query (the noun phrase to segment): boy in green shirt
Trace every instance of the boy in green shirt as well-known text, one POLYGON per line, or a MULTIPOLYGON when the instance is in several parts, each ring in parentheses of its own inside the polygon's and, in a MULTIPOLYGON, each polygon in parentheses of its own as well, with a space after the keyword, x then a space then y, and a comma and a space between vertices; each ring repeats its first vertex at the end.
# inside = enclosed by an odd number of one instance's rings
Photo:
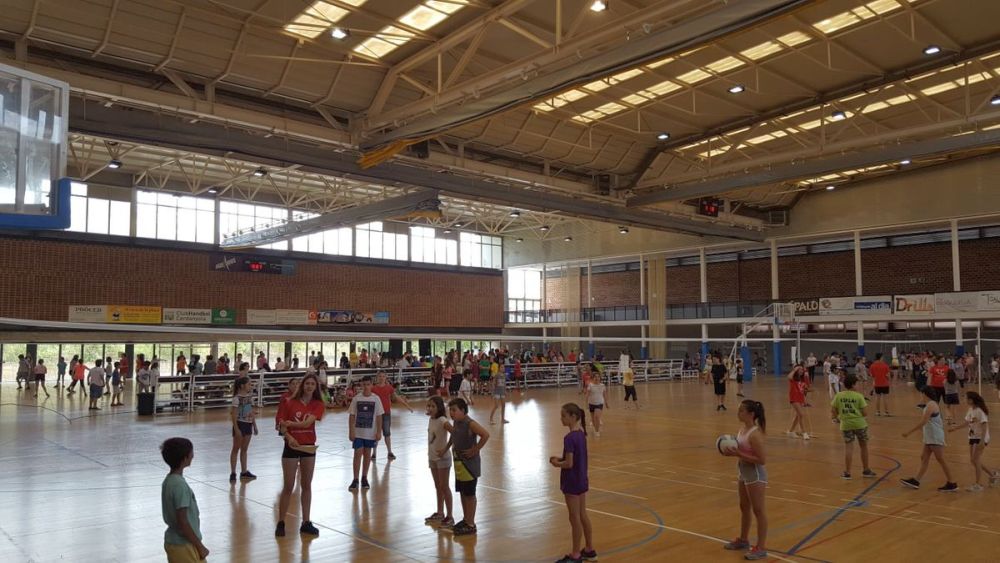
POLYGON ((164 480, 161 487, 161 499, 162 517, 167 526, 164 536, 164 546, 168 563, 197 563, 205 560, 210 551, 201 543, 200 514, 195 496, 183 477, 183 469, 191 464, 193 457, 193 445, 187 438, 170 438, 161 444, 161 453, 164 460, 170 467, 171 471, 164 480))
POLYGON ((844 382, 845 390, 838 392, 831 403, 831 412, 834 424, 839 422, 845 444, 845 470, 842 475, 843 480, 851 480, 850 472, 853 458, 853 449, 852 444, 856 438, 860 446, 863 468, 863 477, 875 477, 876 475, 870 468, 869 464, 868 439, 868 424, 865 418, 868 404, 865 397, 860 393, 853 390, 858 380, 855 375, 846 375, 845 371, 841 369, 839 375, 844 382))

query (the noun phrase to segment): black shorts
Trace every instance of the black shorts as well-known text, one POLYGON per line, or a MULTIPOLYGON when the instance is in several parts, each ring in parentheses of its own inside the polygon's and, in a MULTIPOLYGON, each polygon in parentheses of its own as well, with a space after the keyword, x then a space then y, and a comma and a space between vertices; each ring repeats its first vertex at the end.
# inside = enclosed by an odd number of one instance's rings
POLYGON ((944 394, 944 403, 948 405, 956 405, 960 404, 959 393, 952 393, 950 394, 944 394))
MULTIPOLYGON (((237 426, 241 435, 244 436, 248 436, 253 434, 253 424, 248 422, 237 421, 237 426)), ((233 436, 236 437, 236 429, 233 429, 233 436)))
POLYGON ((969 445, 976 445, 980 444, 982 440, 979 438, 969 438, 969 445))
POLYGON ((714 394, 718 396, 722 396, 726 394, 726 388, 725 383, 714 383, 714 394))
POLYGON ((466 497, 475 497, 478 480, 478 477, 470 481, 460 481, 456 479, 455 484, 455 491, 466 497))
POLYGON ((736 377, 736 381, 738 384, 742 384, 744 381, 744 379, 742 375, 737 375, 736 377))
POLYGON ((590 404, 588 405, 589 409, 589 411, 592 415, 596 410, 603 410, 604 406, 603 404, 598 405, 594 404, 590 404))
POLYGON ((33 380, 37 383, 44 383, 46 376, 42 375, 35 375, 33 380))
POLYGON ((315 453, 311 453, 298 450, 290 448, 286 443, 283 450, 282 454, 282 458, 287 458, 291 459, 300 458, 306 458, 315 457, 315 453))
POLYGON ((875 394, 881 395, 885 395, 889 394, 890 390, 890 387, 876 387, 874 388, 875 394))

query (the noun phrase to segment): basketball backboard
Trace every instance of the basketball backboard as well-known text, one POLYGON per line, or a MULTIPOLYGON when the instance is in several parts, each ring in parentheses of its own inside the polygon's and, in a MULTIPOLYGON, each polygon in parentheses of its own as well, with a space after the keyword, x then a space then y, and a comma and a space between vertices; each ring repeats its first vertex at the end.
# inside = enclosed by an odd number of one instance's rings
POLYGON ((68 122, 69 84, 14 67, 0 64, 0 227, 44 229, 64 229, 70 225, 70 181, 65 178, 68 122))

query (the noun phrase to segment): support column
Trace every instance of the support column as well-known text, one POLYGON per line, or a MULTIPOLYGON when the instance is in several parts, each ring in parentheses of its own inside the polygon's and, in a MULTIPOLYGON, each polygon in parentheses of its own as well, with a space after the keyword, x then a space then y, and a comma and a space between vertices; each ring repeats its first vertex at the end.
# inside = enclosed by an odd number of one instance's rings
POLYGON ((587 265, 587 307, 589 308, 594 307, 594 299, 592 293, 592 261, 588 258, 587 265))
MULTIPOLYGON (((640 293, 640 307, 646 307, 646 295, 645 270, 644 257, 641 253, 639 256, 639 271, 640 293)), ((642 324, 641 329, 640 359, 644 360, 648 358, 647 335, 647 325, 643 325, 642 324)), ((649 316, 647 311, 646 318, 646 322, 648 325, 649 320, 649 316)))
MULTIPOLYGON (((778 248, 776 239, 770 240, 770 259, 771 281, 771 299, 776 302, 780 300, 780 287, 778 263, 778 248)), ((772 358, 773 374, 781 376, 783 371, 782 364, 782 353, 780 328, 776 323, 772 325, 772 358)))
MULTIPOLYGON (((958 228, 958 221, 953 219, 951 222, 951 245, 952 265, 953 291, 958 292, 962 291, 961 286, 961 277, 960 258, 958 228)), ((955 355, 962 355, 965 353, 962 332, 962 319, 955 319, 955 331, 956 335, 955 350, 955 355)))
POLYGON ((751 361, 751 353, 748 344, 747 337, 745 336, 747 327, 744 325, 743 330, 744 336, 741 337, 740 346, 740 355, 744 368, 744 381, 751 381, 752 379, 753 369, 751 361))
POLYGON ((649 332, 649 338, 658 340, 648 342, 648 357, 656 359, 662 359, 667 357, 668 349, 667 344, 663 339, 667 336, 666 321, 666 260, 661 257, 655 257, 648 260, 646 275, 648 276, 646 288, 648 296, 646 301, 649 332))
MULTIPOLYGON (((705 249, 699 247, 699 265, 700 287, 700 302, 707 305, 708 299, 707 272, 707 265, 705 249)), ((701 324, 701 355, 702 363, 699 367, 702 369, 705 367, 709 350, 708 335, 708 329, 707 324, 701 324)))
MULTIPOLYGON (((856 296, 863 296, 862 253, 860 231, 855 231, 853 236, 854 240, 854 256, 855 278, 855 292, 856 296)), ((863 358, 865 354, 864 337, 864 327, 863 322, 858 321, 856 326, 857 338, 857 355, 863 358)))
POLYGON ((546 280, 547 266, 543 262, 541 274, 541 287, 540 322, 547 322, 547 314, 548 310, 546 280))
POLYGON ((543 336, 542 348, 543 352, 547 354, 548 347, 548 343, 546 339, 547 339, 548 335, 547 327, 542 326, 542 338, 543 336))
POLYGON ((596 348, 595 344, 593 340, 593 325, 588 326, 588 357, 592 362, 596 356, 596 348))

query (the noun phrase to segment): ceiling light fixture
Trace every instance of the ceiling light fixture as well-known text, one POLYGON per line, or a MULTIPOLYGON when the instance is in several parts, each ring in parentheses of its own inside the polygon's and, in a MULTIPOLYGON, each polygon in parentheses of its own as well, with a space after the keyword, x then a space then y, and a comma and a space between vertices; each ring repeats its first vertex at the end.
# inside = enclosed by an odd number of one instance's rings
POLYGON ((666 132, 662 132, 657 135, 657 140, 661 141, 665 141, 669 139, 670 138, 670 134, 666 132))
POLYGON ((995 106, 1000 105, 1000 94, 993 96, 990 101, 990 104, 995 106))
POLYGON ((543 232, 547 232, 550 228, 549 226, 545 225, 544 225, 540 227, 540 230, 543 232))
POLYGON ((122 164, 121 160, 116 159, 112 159, 108 162, 107 167, 111 169, 117 169, 121 168, 122 164))
POLYGON ((253 172, 253 176, 259 178, 263 177, 267 175, 267 171, 263 168, 259 168, 253 172))
POLYGON ((451 234, 452 232, 453 231, 449 228, 447 228, 443 230, 444 235, 445 234, 451 234))
POLYGON ((934 55, 939 54, 942 50, 940 46, 931 44, 924 48, 923 53, 926 55, 930 56, 934 55))
POLYGON ((509 216, 513 218, 517 218, 520 217, 520 212, 517 210, 512 210, 509 215, 509 216))
POLYGON ((899 160, 899 164, 904 166, 907 165, 911 164, 911 160, 909 159, 904 159, 900 161, 899 160))
POLYGON ((744 92, 746 87, 740 84, 736 84, 736 85, 731 86, 728 90, 729 93, 734 94, 739 94, 744 92))
POLYGON ((563 239, 564 241, 565 242, 572 242, 573 238, 571 236, 567 236, 563 239))
POLYGON ((521 237, 517 237, 515 240, 515 242, 522 243, 524 239, 521 237))
POLYGON ((218 193, 216 189, 212 188, 208 190, 207 189, 207 193, 213 195, 218 193))
POLYGON ((350 36, 349 30, 339 27, 335 27, 331 29, 331 35, 334 39, 339 40, 343 40, 350 36))
POLYGON ((835 189, 835 186, 831 185, 827 185, 825 189, 828 191, 831 191, 835 189))
POLYGON ((608 9, 608 0, 596 0, 590 5, 590 10, 594 12, 602 12, 608 9))
POLYGON ((842 120, 846 118, 846 114, 842 111, 839 110, 835 111, 831 114, 831 119, 834 121, 838 121, 842 120))
POLYGON ((619 233, 624 235, 629 233, 629 231, 628 227, 622 226, 618 228, 618 231, 619 233))

